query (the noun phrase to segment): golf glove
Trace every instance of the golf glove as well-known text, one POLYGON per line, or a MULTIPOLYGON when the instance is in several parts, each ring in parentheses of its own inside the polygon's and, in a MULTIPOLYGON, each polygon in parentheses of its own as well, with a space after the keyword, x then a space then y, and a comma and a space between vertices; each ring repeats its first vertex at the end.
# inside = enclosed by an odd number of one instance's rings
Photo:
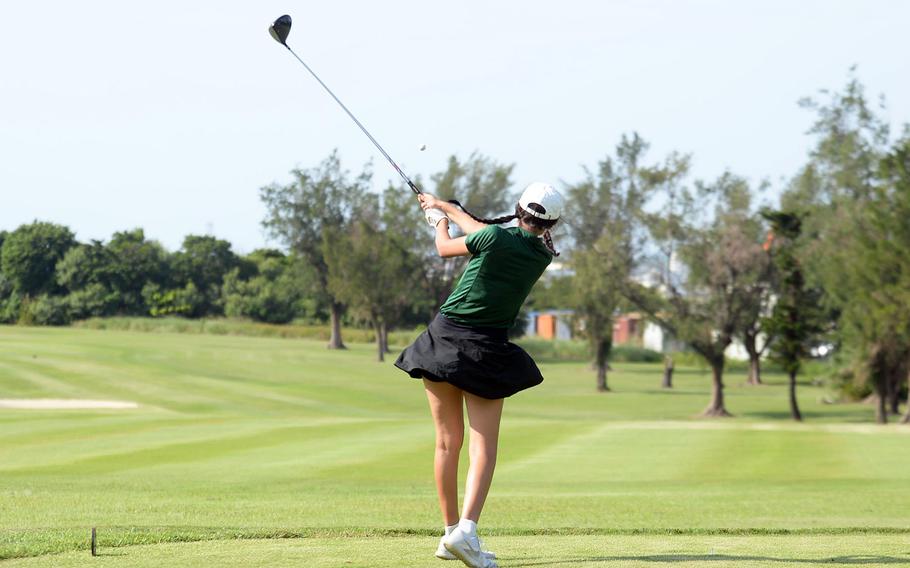
POLYGON ((436 208, 426 209, 425 212, 426 219, 430 226, 436 227, 442 219, 448 219, 447 215, 440 209, 436 208))

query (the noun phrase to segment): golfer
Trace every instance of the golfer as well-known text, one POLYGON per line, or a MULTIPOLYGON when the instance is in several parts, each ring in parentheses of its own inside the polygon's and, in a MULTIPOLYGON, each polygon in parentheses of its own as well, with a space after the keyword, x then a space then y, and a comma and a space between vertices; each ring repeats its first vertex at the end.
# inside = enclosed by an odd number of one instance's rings
POLYGON ((423 381, 436 431, 434 474, 445 531, 435 555, 443 559, 459 559, 472 568, 497 568, 494 554, 482 550, 476 527, 491 484, 496 458, 503 399, 544 381, 532 358, 506 336, 529 292, 556 254, 549 232, 562 214, 563 200, 560 194, 549 184, 533 183, 524 190, 513 215, 488 220, 477 218, 456 205, 427 194, 418 197, 436 231, 435 244, 440 257, 472 256, 459 282, 430 325, 397 359, 395 366, 423 381), (470 429, 469 455, 470 461, 461 516, 458 511, 457 465, 464 435, 464 410, 466 406, 470 429), (450 218, 467 236, 452 239, 448 233, 450 218), (496 225, 517 219, 519 226, 505 229, 496 225))

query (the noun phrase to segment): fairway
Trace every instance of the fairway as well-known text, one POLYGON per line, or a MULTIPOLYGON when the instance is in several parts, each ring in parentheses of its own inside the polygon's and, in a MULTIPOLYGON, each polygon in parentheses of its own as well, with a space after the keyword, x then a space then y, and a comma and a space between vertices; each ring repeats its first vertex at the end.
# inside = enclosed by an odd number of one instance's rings
MULTIPOLYGON (((0 327, 0 398, 76 399, 136 402, 136 409, 0 410, 0 566, 449 566, 432 557, 440 524, 432 476, 433 431, 421 385, 390 365, 374 362, 374 346, 354 344, 347 352, 325 350, 322 342, 282 339, 13 327, 0 327), (91 526, 98 526, 102 557, 87 556, 91 526)), ((706 370, 678 369, 675 390, 662 391, 658 365, 614 364, 610 394, 595 394, 593 374, 586 363, 542 362, 545 384, 506 401, 500 458, 481 529, 504 566, 738 566, 835 564, 910 565, 910 427, 871 425, 872 409, 862 405, 824 405, 820 387, 799 386, 806 425, 789 422, 783 377, 767 376, 769 386, 749 387, 740 373, 727 374, 728 407, 736 418, 711 422, 694 418, 707 403, 710 380, 706 370)))

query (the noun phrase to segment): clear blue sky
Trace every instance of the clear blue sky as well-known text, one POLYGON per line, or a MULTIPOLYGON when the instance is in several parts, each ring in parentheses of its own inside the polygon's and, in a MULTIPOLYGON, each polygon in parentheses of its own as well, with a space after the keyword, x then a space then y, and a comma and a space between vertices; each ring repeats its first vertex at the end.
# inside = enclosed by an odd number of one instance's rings
POLYGON ((267 27, 276 16, 289 12, 296 22, 289 41, 412 176, 440 170, 451 153, 464 157, 476 149, 500 161, 516 163, 516 186, 536 180, 572 181, 610 152, 621 134, 635 129, 651 143, 653 160, 674 149, 693 154, 695 175, 710 179, 728 168, 755 181, 768 177, 778 188, 803 162, 810 141, 804 134, 811 118, 795 101, 822 88, 840 88, 852 64, 872 95, 887 95, 887 118, 896 126, 910 120, 910 64, 906 38, 910 2, 899 0, 661 0, 440 2, 389 0, 384 2, 162 1, 142 4, 86 0, 77 2, 3 2, 0 21, 0 228, 8 230, 37 218, 70 225, 80 240, 109 238, 113 231, 138 227, 173 250, 187 233, 210 233, 229 240, 243 253, 265 244, 258 188, 274 181, 287 182, 290 168, 314 166, 335 147, 352 170, 372 158, 378 187, 395 175, 366 139, 296 61, 267 35, 267 27))

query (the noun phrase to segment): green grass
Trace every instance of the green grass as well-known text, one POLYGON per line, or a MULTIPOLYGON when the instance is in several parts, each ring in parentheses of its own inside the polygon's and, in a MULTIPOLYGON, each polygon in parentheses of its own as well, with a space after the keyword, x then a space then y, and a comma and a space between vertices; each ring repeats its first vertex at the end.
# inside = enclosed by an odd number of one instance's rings
MULTIPOLYGON (((905 542, 888 535, 792 536, 719 536, 694 537, 674 536, 658 538, 640 535, 600 536, 516 536, 496 538, 497 554, 503 566, 524 567, 562 566, 583 568, 676 566, 683 567, 839 566, 844 565, 885 566, 910 564, 910 554, 905 542)), ((77 568, 88 566, 125 568, 196 567, 304 566, 308 568, 334 568, 340 566, 371 568, 382 566, 414 568, 452 566, 456 563, 443 564, 428 554, 438 544, 435 537, 323 538, 310 539, 226 540, 179 544, 167 543, 101 550, 98 557, 92 558, 86 550, 54 556, 55 568, 77 568)), ((21 568, 46 566, 46 560, 38 558, 4 562, 1 566, 21 568)))
MULTIPOLYGON (((375 363, 372 345, 354 344, 345 352, 326 351, 322 341, 220 335, 0 327, 0 398, 97 398, 137 401, 140 409, 123 411, 0 411, 0 560, 0 566, 209 566, 434 566, 431 556, 439 521, 432 478, 433 434, 421 385, 387 363, 375 363), (97 525, 105 556, 92 560, 86 555, 88 529, 97 525)), ((708 372, 680 367, 673 392, 659 389, 661 364, 614 364, 610 394, 595 394, 593 374, 586 363, 542 363, 545 384, 507 400, 497 474, 481 526, 508 566, 705 565, 774 565, 824 563, 909 564, 910 427, 873 425, 868 405, 823 405, 821 389, 801 384, 800 398, 807 424, 788 421, 783 377, 769 374, 766 387, 746 387, 741 372, 728 375, 728 407, 735 419, 704 421, 695 417, 708 402, 708 372)))

